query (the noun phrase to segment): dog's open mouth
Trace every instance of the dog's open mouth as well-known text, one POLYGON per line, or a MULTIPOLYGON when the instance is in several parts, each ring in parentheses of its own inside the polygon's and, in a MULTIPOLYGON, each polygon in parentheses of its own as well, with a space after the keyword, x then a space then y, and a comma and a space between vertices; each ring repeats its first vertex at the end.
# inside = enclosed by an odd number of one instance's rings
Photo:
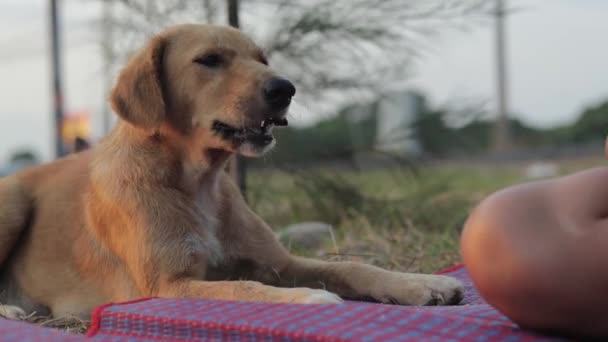
POLYGON ((263 120, 258 127, 253 126, 238 128, 227 124, 218 120, 215 120, 212 125, 212 129, 216 134, 220 135, 223 139, 232 141, 233 143, 240 144, 245 142, 249 142, 253 144, 262 146, 267 145, 273 142, 274 138, 272 135, 272 128, 275 126, 288 126, 288 121, 284 118, 277 119, 269 118, 270 119, 263 120))

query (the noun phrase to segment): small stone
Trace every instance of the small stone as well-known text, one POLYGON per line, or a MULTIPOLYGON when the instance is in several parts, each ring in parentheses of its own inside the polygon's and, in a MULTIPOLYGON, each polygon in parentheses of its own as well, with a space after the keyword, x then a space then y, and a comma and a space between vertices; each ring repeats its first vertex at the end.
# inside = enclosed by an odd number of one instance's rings
POLYGON ((536 162, 527 166, 524 171, 525 177, 531 179, 539 179, 555 177, 559 174, 559 167, 555 163, 545 162, 536 162))
POLYGON ((332 236, 332 226, 329 224, 321 222, 303 222, 301 223, 293 224, 280 231, 278 235, 279 239, 285 246, 306 249, 319 249, 325 241, 331 240, 332 236))

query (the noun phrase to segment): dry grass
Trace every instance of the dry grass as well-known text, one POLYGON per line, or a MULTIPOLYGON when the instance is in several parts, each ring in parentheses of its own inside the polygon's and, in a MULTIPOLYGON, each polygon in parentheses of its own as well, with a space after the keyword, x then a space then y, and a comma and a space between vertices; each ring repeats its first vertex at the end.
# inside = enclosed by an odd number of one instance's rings
MULTIPOLYGON (((418 170, 416 174, 407 169, 397 170, 384 170, 360 173, 356 172, 315 171, 300 172, 258 171, 250 175, 250 189, 248 195, 250 204, 274 229, 279 229, 291 223, 302 221, 322 221, 332 224, 336 238, 329 242, 320 250, 292 250, 297 254, 332 259, 356 260, 370 263, 389 269, 411 272, 434 272, 460 262, 459 247, 459 237, 462 226, 472 208, 487 195, 501 188, 524 181, 525 164, 504 166, 482 165, 448 165, 418 170)), ((559 164, 561 174, 604 164, 601 159, 576 161, 566 161, 559 164)))
POLYGON ((390 269, 412 272, 433 272, 459 262, 458 242, 461 227, 473 206, 488 193, 521 180, 517 171, 508 169, 483 169, 439 169, 420 170, 416 176, 409 170, 378 171, 362 173, 307 172, 300 174, 274 173, 252 174, 249 200, 254 209, 274 227, 278 228, 297 221, 323 221, 333 225, 336 237, 335 241, 330 241, 319 251, 294 250, 294 253, 328 259, 343 259, 363 261, 390 269))
POLYGON ((69 333, 78 334, 85 334, 91 322, 75 318, 55 318, 47 316, 40 316, 35 314, 35 313, 24 318, 23 321, 43 327, 59 329, 69 333))

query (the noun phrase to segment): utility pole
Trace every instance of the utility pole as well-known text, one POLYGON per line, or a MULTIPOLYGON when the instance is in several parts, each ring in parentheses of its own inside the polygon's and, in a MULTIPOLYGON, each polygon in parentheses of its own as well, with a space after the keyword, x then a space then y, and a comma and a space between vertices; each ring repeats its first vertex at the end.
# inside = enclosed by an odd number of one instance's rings
MULTIPOLYGON (((233 177, 235 181, 239 186, 244 197, 245 197, 246 193, 246 177, 247 173, 246 164, 246 160, 242 157, 235 155, 231 160, 229 164, 229 172, 233 177)), ((239 0, 226 0, 227 7, 228 21, 229 25, 236 28, 239 28, 239 0)))
POLYGON ((63 142, 62 126, 63 122, 63 111, 64 113, 63 102, 62 82, 61 73, 61 51, 60 32, 58 12, 58 0, 50 0, 50 21, 51 57, 53 108, 53 117, 55 136, 55 152, 56 158, 62 157, 65 153, 63 142))
POLYGON ((496 56, 496 78, 497 102, 498 116, 495 123, 494 142, 494 150, 497 152, 503 152, 509 150, 511 146, 510 137, 510 131, 508 113, 508 83, 506 53, 505 28, 505 18, 506 14, 505 9, 504 0, 496 0, 495 14, 496 56))
POLYGON ((234 27, 239 28, 239 1, 237 0, 227 0, 227 4, 228 20, 229 25, 234 27))
POLYGON ((113 1, 102 1, 103 11, 101 25, 102 25, 101 30, 102 32, 100 45, 102 50, 102 55, 104 66, 104 82, 103 86, 102 117, 102 123, 103 135, 106 135, 110 130, 112 122, 112 112, 109 105, 108 97, 112 84, 112 64, 114 60, 114 53, 112 44, 113 40, 113 27, 112 23, 113 17, 113 1))

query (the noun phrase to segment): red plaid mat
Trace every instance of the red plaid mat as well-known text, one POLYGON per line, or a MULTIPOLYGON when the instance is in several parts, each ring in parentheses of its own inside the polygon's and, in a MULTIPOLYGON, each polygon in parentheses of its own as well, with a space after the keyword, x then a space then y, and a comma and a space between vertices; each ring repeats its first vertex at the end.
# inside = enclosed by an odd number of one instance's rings
POLYGON ((304 305, 253 303, 184 299, 147 299, 125 303, 103 305, 94 311, 91 327, 86 337, 70 335, 55 330, 36 327, 25 323, 0 320, 0 341, 84 341, 88 340, 111 341, 185 341, 189 340, 276 341, 558 341, 523 331, 483 301, 473 286, 465 269, 461 265, 442 272, 461 279, 467 288, 464 305, 445 307, 410 307, 351 302, 340 305, 304 305))
POLYGON ((484 302, 474 288, 464 267, 458 266, 440 273, 457 277, 463 281, 467 289, 464 305, 447 307, 410 307, 351 302, 341 305, 307 305, 252 303, 183 299, 151 299, 123 304, 111 304, 98 308, 94 314, 93 325, 88 334, 91 338, 106 341, 183 340, 216 340, 251 341, 255 340, 276 341, 547 341, 551 339, 520 330, 510 321, 484 302))

